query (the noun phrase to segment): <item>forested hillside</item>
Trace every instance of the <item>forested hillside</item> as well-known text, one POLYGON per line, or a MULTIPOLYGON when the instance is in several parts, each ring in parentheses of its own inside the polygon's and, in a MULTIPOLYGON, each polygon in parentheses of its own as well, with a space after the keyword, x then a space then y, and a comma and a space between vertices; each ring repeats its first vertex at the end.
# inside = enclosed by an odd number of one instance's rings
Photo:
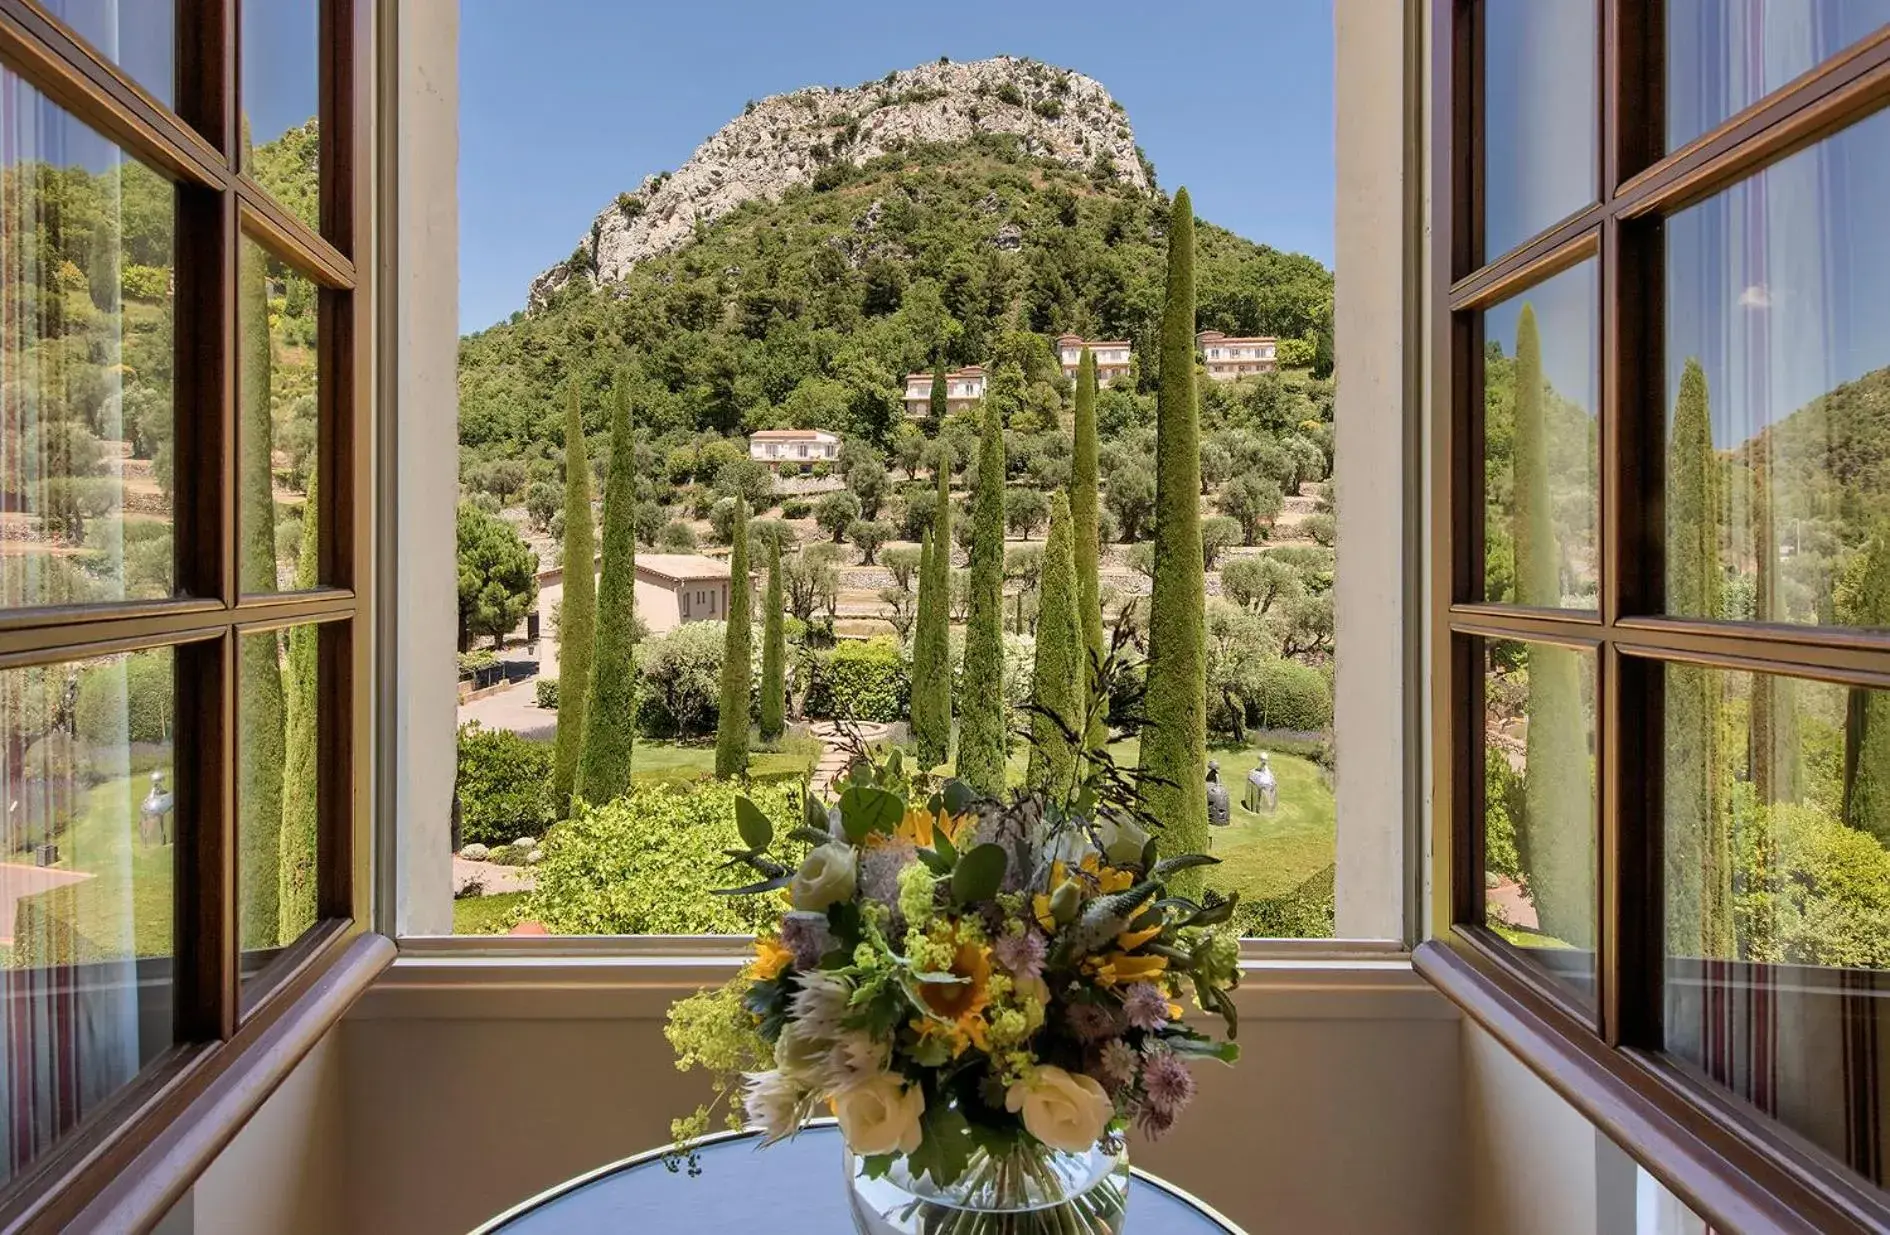
MULTIPOLYGON (((459 423, 466 461, 558 459, 561 439, 558 389, 573 375, 583 386, 587 435, 603 434, 606 386, 618 368, 627 370, 642 427, 656 436, 703 431, 732 434, 770 427, 822 427, 885 447, 902 414, 904 375, 935 364, 992 363, 1008 350, 1028 373, 1050 366, 1049 339, 1064 331, 1134 342, 1140 390, 1152 391, 1166 219, 1166 199, 1021 152, 1013 137, 984 134, 968 143, 915 149, 852 166, 832 163, 812 186, 791 187, 778 202, 751 201, 708 228, 683 250, 642 261, 623 281, 600 288, 569 284, 546 307, 462 340, 459 423), (1037 348, 1017 336, 1038 335, 1037 348)), ((1281 253, 1203 223, 1198 233, 1200 328, 1294 340, 1321 375, 1331 370, 1331 274, 1311 258, 1281 253)))

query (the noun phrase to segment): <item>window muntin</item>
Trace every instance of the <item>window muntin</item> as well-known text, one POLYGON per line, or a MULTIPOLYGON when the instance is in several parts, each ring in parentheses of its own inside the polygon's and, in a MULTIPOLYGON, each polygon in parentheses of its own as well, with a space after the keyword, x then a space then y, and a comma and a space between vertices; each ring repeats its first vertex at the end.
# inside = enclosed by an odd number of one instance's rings
POLYGON ((1890 24, 1890 0, 1769 0, 1738 4, 1717 0, 1665 0, 1666 149, 1677 150, 1744 109, 1890 24))
POLYGON ((1687 617, 1890 628, 1890 596, 1880 606, 1859 587, 1860 556, 1875 531, 1879 485, 1873 457, 1884 427, 1877 409, 1890 391, 1890 238, 1874 205, 1890 192, 1890 112, 1883 111, 1668 219, 1666 227, 1666 612, 1687 617))
POLYGON ((0 369, 5 413, 0 418, 0 488, 6 495, 0 526, 10 552, 0 558, 0 606, 20 608, 163 598, 175 590, 172 543, 175 190, 170 183, 51 102, 11 72, 0 69, 0 129, 4 129, 0 171, 0 369))
POLYGON ((1483 440, 1485 509, 1484 600, 1533 607, 1590 610, 1596 607, 1599 494, 1597 463, 1599 392, 1599 270, 1591 258, 1487 310, 1484 315, 1483 440))
POLYGON ((1595 0, 1489 0, 1483 6, 1483 123, 1484 257, 1495 257, 1596 200, 1597 133, 1592 120, 1596 107, 1598 5, 1595 0))
POLYGON ((321 582, 318 554, 303 562, 302 548, 310 530, 309 498, 318 488, 320 426, 318 376, 319 292, 314 282, 246 236, 241 243, 238 264, 239 540, 238 544, 240 585, 247 594, 308 590, 321 582))
POLYGON ((174 1044, 173 974, 177 943, 173 909, 176 820, 174 795, 175 713, 173 652, 160 649, 0 671, 0 795, 6 803, 0 883, 6 941, 0 983, 7 1013, 0 1021, 0 1043, 7 1065, 0 1073, 7 1155, 0 1159, 0 1183, 20 1173, 94 1117, 174 1044))
POLYGON ((322 46, 320 0, 242 0, 240 17, 241 135, 241 169, 271 194, 291 215, 317 231, 321 228, 319 197, 313 190, 320 175, 320 54, 322 46))

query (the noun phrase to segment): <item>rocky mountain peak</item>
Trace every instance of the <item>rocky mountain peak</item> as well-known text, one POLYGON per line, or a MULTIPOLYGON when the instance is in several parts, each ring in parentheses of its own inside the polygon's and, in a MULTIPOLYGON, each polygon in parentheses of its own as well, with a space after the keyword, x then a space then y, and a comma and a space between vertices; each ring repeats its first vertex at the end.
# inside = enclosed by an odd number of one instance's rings
POLYGON ((792 186, 813 183, 823 166, 860 163, 914 145, 966 141, 978 133, 1015 134, 1026 153, 1088 170, 1107 168, 1120 184, 1147 192, 1153 187, 1126 113, 1099 82, 1082 74, 1028 59, 1005 56, 975 62, 926 64, 853 88, 811 87, 756 101, 702 144, 679 170, 648 177, 601 212, 571 257, 539 275, 530 286, 529 303, 534 310, 574 278, 605 285, 623 278, 638 262, 685 246, 699 223, 710 223, 755 198, 774 200, 792 186))

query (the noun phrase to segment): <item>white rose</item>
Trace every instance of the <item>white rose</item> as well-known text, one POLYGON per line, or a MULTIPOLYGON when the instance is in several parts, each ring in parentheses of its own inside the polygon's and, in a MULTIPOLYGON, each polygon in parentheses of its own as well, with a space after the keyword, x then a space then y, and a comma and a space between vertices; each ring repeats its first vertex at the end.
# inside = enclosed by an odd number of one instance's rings
POLYGON ((1102 847, 1103 855, 1110 864, 1118 867, 1139 866, 1149 837, 1147 831, 1130 819, 1119 819, 1106 815, 1098 819, 1096 826, 1097 838, 1102 847))
POLYGON ((794 909, 805 911, 824 912, 830 905, 848 900, 854 895, 857 879, 857 863, 853 849, 846 844, 830 843, 816 848, 809 853, 788 886, 794 909))
POLYGON ((893 1153, 909 1154, 917 1150, 922 1140, 920 1122, 925 1106, 923 1091, 918 1085, 907 1086, 900 1076, 890 1072, 883 1072, 842 1090, 833 1097, 834 1111, 847 1146, 856 1154, 862 1156, 893 1153))
POLYGON ((1072 1153, 1087 1151, 1100 1139, 1114 1115, 1114 1104, 1100 1084, 1088 1076, 1074 1075, 1054 1066, 1037 1067, 1028 1077, 1012 1085, 1006 1093, 1006 1109, 1013 1113, 1021 1112, 1026 1131, 1051 1148, 1072 1153))

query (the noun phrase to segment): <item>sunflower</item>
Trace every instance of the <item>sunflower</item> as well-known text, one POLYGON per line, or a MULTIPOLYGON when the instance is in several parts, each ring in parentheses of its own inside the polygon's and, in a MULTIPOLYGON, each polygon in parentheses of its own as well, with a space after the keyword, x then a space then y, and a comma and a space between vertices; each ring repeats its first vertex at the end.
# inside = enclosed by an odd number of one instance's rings
POLYGON ((756 958, 749 967, 749 975, 760 980, 773 980, 791 965, 794 953, 775 936, 758 936, 755 942, 756 958))
POLYGON ((1155 955, 1128 955, 1116 950, 1101 958, 1091 957, 1086 963, 1093 973, 1098 985, 1108 988, 1140 981, 1152 981, 1164 973, 1168 963, 1166 957, 1155 955))
POLYGON ((951 926, 936 941, 953 947, 952 960, 948 971, 957 981, 950 983, 921 983, 917 993, 932 1016, 915 1020, 914 1027, 922 1036, 945 1035, 951 1039, 954 1055, 961 1053, 969 1045, 988 1050, 985 1011, 991 1000, 990 980, 992 975, 990 947, 951 926))
POLYGON ((936 833, 941 833, 949 840, 956 840, 968 816, 947 814, 941 809, 938 813, 917 806, 908 808, 890 838, 878 833, 869 839, 869 845, 875 841, 906 840, 920 848, 930 849, 935 846, 936 833))

